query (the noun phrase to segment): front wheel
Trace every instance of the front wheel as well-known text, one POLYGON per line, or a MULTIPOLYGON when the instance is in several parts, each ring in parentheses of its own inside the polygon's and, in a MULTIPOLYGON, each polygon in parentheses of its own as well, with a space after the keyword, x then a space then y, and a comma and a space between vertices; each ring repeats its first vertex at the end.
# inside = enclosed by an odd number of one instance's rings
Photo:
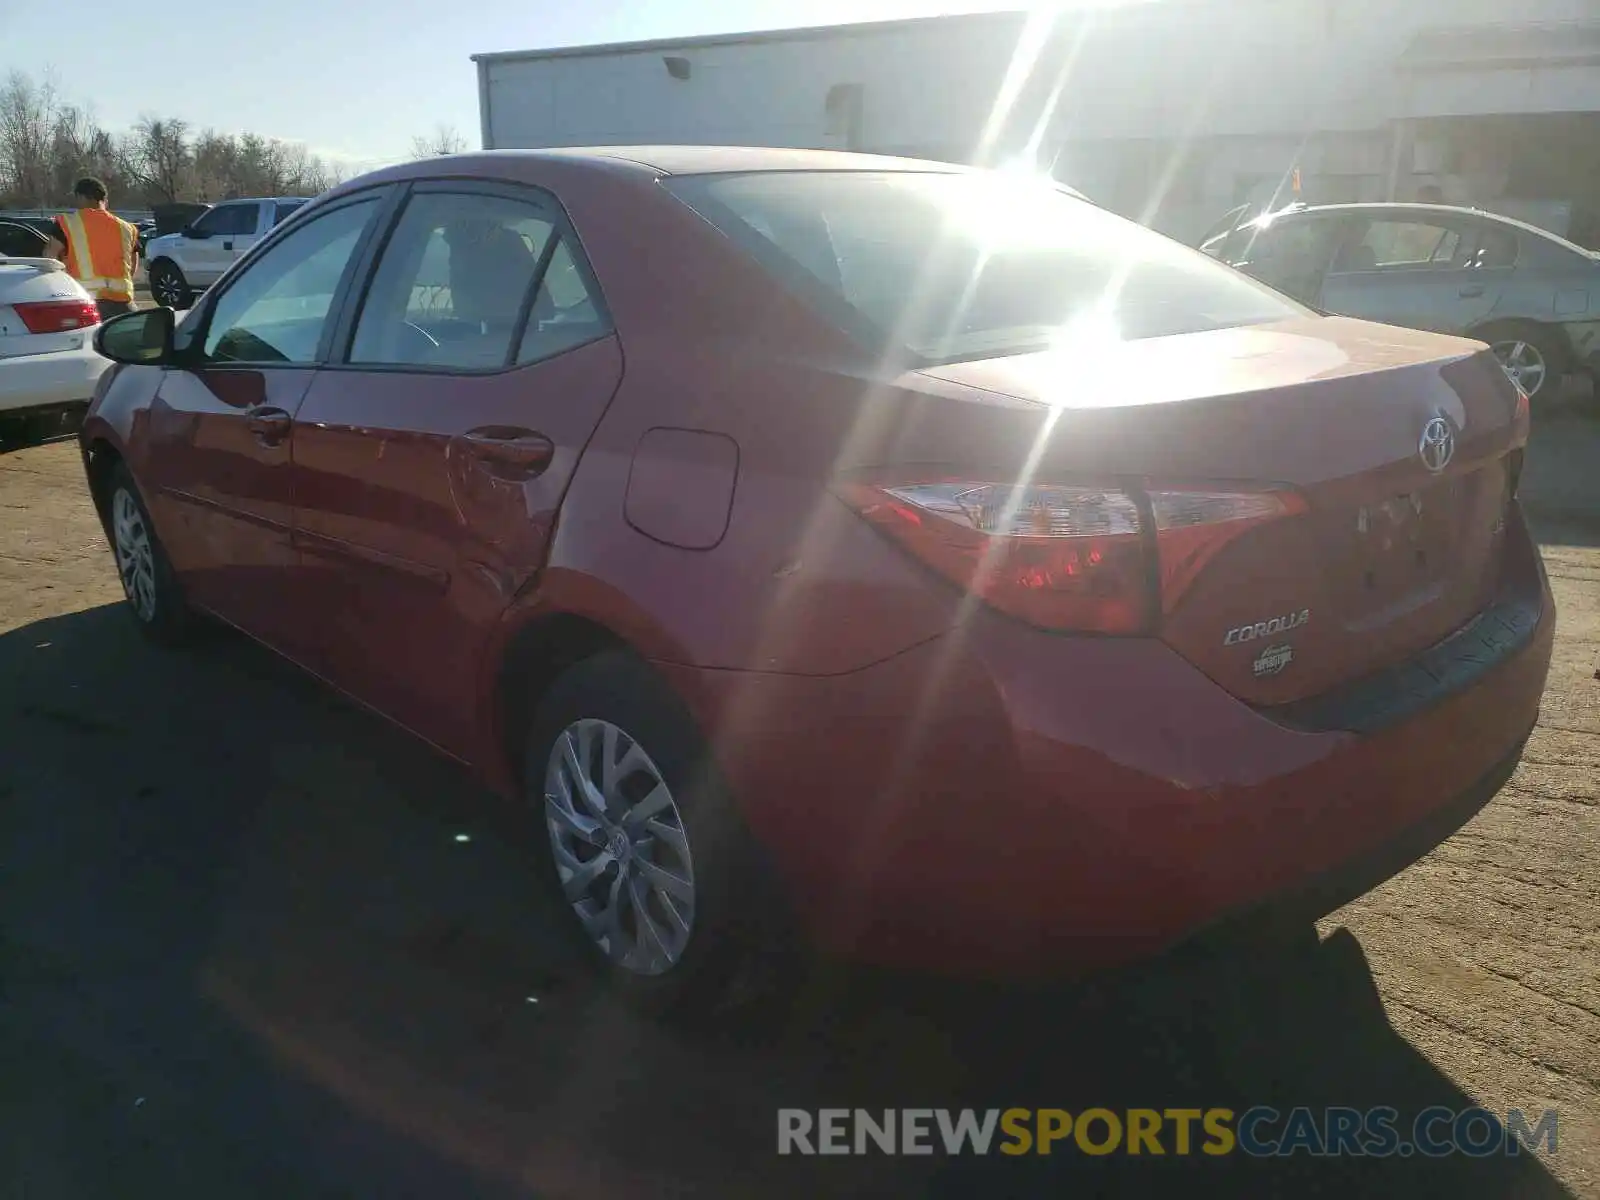
POLYGON ((151 265, 149 272, 149 280, 153 298, 160 305, 179 310, 188 308, 193 302, 193 291, 180 269, 170 261, 163 259, 151 265))
POLYGON ((526 746, 524 785, 542 846, 536 855, 552 896, 581 952, 627 999, 657 1014, 689 1019, 714 1012, 725 998, 743 959, 744 880, 749 872, 748 842, 692 717, 671 690, 648 666, 628 654, 612 652, 575 664, 556 682, 539 705, 526 746))
POLYGON ((119 464, 111 475, 108 499, 109 529, 119 577, 128 605, 142 632, 158 642, 169 644, 180 640, 188 627, 189 611, 170 564, 156 534, 148 513, 128 470, 119 464))

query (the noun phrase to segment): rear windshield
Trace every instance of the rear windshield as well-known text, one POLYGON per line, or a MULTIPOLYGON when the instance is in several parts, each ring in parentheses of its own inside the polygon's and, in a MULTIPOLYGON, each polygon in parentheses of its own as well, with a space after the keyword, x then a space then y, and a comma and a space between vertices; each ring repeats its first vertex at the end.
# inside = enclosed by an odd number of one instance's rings
POLYGON ((992 174, 885 172, 776 172, 677 177, 665 186, 851 332, 880 347, 901 347, 929 362, 946 362, 1030 352, 1085 339, 1133 340, 1269 322, 1310 313, 1285 297, 1190 249, 1045 183, 992 174))

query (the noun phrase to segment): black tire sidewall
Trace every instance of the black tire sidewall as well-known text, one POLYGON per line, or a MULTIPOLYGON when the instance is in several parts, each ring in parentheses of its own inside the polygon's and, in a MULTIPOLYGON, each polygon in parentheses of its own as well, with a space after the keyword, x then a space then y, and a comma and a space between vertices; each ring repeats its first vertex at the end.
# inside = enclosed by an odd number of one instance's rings
POLYGON ((155 613, 148 621, 139 615, 130 598, 124 595, 128 611, 141 630, 158 642, 171 643, 180 639, 188 629, 188 609, 143 497, 125 466, 119 464, 112 473, 106 495, 108 529, 120 586, 121 580, 115 533, 115 508, 117 494, 126 490, 139 512, 150 540, 155 580, 155 613))
POLYGON ((630 1001, 657 1014, 685 1016, 693 1011, 710 1012, 735 973, 750 935, 744 898, 748 893, 749 841, 700 732, 684 704, 648 665, 626 652, 609 652, 578 663, 562 675, 538 704, 525 745, 523 772, 525 833, 536 845, 534 857, 543 884, 571 941, 584 959, 630 1001), (612 963, 583 929, 561 889, 544 816, 544 783, 548 760, 559 734, 584 717, 609 721, 637 741, 655 764, 673 794, 688 835, 695 878, 695 921, 687 948, 676 965, 660 976, 643 976, 612 963))

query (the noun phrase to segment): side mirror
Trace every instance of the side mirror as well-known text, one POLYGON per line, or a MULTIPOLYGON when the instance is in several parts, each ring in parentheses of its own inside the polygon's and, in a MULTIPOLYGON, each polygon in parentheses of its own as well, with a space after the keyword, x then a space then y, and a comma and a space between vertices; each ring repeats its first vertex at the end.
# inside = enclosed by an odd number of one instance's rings
POLYGON ((175 313, 171 308, 156 307, 115 317, 99 326, 93 340, 94 350, 114 362, 137 365, 162 365, 171 361, 174 354, 175 313))
POLYGON ((208 233, 198 230, 192 225, 185 225, 181 231, 181 236, 190 239, 203 239, 210 236, 208 233))

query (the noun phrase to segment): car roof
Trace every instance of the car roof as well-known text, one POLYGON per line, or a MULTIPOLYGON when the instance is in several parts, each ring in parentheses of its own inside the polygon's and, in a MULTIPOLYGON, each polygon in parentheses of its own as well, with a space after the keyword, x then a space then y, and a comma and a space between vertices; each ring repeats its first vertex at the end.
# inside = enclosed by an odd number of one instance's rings
MULTIPOLYGON (((450 156, 445 161, 512 159, 559 162, 570 165, 591 165, 599 169, 647 171, 661 175, 687 175, 744 172, 795 171, 841 171, 896 170, 968 173, 974 169, 946 162, 826 150, 741 146, 684 145, 642 145, 634 146, 596 146, 482 151, 450 156)), ((441 159, 429 159, 413 165, 437 169, 441 159)))
POLYGON ((1326 214, 1377 212, 1429 214, 1460 217, 1467 216, 1510 227, 1590 257, 1596 253, 1537 225, 1504 215, 1473 207, 1404 202, 1363 202, 1310 206, 1301 206, 1283 210, 1276 214, 1267 214, 1257 222, 1265 223, 1282 218, 1326 214))

